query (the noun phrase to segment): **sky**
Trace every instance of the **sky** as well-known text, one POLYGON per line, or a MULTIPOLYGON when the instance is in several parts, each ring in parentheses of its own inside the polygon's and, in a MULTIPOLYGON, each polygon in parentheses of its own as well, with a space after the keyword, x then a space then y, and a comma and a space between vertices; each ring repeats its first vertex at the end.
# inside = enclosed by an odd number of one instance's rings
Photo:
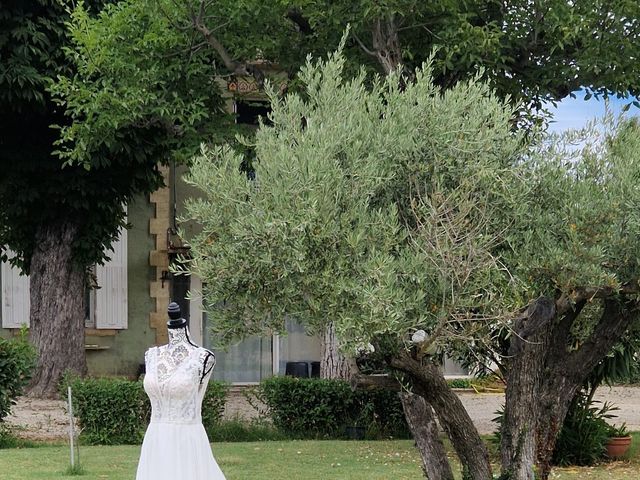
MULTIPOLYGON (((585 91, 577 91, 575 99, 568 97, 559 102, 557 108, 550 108, 555 122, 550 125, 550 130, 557 132, 569 129, 575 129, 583 127, 586 123, 594 118, 599 118, 603 116, 605 112, 605 101, 601 99, 597 101, 593 96, 589 101, 584 101, 585 91)), ((631 101, 628 99, 609 98, 609 104, 610 108, 616 115, 620 113, 624 105, 631 101)), ((632 105, 626 115, 640 116, 640 110, 632 105)))

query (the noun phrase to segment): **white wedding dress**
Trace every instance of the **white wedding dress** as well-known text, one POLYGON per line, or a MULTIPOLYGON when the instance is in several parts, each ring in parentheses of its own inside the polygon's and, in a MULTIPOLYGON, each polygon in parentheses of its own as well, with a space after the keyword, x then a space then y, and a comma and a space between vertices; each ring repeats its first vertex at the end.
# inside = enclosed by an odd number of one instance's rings
POLYGON ((210 444, 201 420, 201 407, 212 368, 203 376, 204 360, 211 355, 206 349, 180 344, 176 346, 153 347, 145 353, 146 373, 144 380, 144 388, 151 401, 152 410, 151 419, 143 441, 136 480, 226 480, 213 456, 210 444))

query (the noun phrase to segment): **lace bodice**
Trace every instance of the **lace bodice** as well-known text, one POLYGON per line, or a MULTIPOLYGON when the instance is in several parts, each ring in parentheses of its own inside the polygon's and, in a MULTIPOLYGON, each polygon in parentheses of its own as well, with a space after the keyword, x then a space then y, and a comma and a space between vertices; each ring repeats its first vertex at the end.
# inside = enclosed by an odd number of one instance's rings
POLYGON ((209 359, 207 365, 211 366, 211 353, 206 349, 185 344, 176 344, 167 346, 150 348, 145 354, 146 372, 144 380, 144 388, 150 399, 152 408, 151 422, 190 424, 201 422, 201 405, 212 369, 208 367, 208 372, 203 376, 204 363, 209 359))

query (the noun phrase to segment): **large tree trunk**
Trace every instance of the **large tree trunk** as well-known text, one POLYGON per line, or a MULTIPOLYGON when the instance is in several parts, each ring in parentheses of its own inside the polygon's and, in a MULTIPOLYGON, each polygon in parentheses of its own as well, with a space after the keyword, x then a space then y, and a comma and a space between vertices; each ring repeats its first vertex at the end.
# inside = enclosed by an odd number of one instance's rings
POLYGON ((37 397, 54 397, 57 393, 58 383, 63 373, 68 370, 84 375, 86 371, 86 361, 84 345, 85 279, 85 272, 73 264, 71 254, 71 246, 78 228, 72 224, 44 225, 38 231, 36 237, 37 248, 32 255, 30 273, 30 336, 38 354, 36 369, 28 390, 29 395, 37 397))
POLYGON ((530 307, 527 317, 515 323, 514 331, 518 333, 511 338, 507 376, 507 391, 503 423, 501 429, 501 456, 503 477, 513 480, 534 480, 536 476, 534 470, 536 462, 537 446, 536 432, 540 409, 538 396, 542 388, 542 377, 547 351, 547 332, 552 329, 546 327, 552 321, 555 314, 555 306, 552 300, 542 299, 530 307), (530 333, 527 336, 527 326, 530 333))
POLYGON ((358 372, 353 368, 354 360, 343 355, 339 349, 339 343, 335 333, 335 327, 331 322, 324 331, 321 348, 321 357, 320 374, 321 378, 330 379, 339 379, 349 381, 352 375, 358 372))
POLYGON ((493 478, 487 450, 472 421, 457 395, 451 390, 438 366, 430 362, 421 362, 411 357, 407 353, 403 353, 390 359, 391 366, 406 374, 410 380, 415 393, 423 397, 433 409, 442 427, 449 438, 461 462, 467 478, 473 480, 489 480, 493 478))
POLYGON ((403 392, 399 393, 406 419, 412 433, 422 460, 424 472, 428 480, 453 480, 453 474, 443 445, 439 438, 437 423, 431 406, 427 404, 423 397, 409 393, 403 392))
POLYGON ((526 318, 516 323, 511 342, 507 376, 505 415, 502 431, 501 457, 503 478, 514 480, 548 479, 551 472, 551 464, 557 436, 562 426, 572 399, 582 386, 589 374, 619 340, 637 314, 636 302, 616 299, 605 299, 602 315, 590 336, 578 349, 568 349, 571 342, 571 326, 585 305, 585 301, 580 301, 570 311, 558 312, 553 301, 542 297, 532 305, 526 318))

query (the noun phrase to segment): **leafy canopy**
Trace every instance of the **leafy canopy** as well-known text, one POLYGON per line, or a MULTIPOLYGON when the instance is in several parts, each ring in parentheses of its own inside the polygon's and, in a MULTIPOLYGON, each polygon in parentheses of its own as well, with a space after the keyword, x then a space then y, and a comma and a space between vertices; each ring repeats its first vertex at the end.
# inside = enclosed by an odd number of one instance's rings
POLYGON ((517 154, 522 139, 510 129, 512 109, 492 95, 486 86, 472 81, 442 94, 434 85, 428 65, 416 73, 416 81, 400 91, 397 77, 375 80, 369 89, 364 72, 349 81, 342 77, 345 60, 340 52, 325 61, 308 62, 299 75, 305 88, 302 95, 292 94, 281 100, 272 90, 272 125, 262 125, 252 143, 256 153, 256 182, 237 174, 237 165, 243 160, 230 147, 206 147, 194 162, 187 180, 201 189, 205 197, 187 202, 188 215, 203 225, 203 231, 190 241, 195 256, 190 268, 205 281, 204 296, 219 331, 229 338, 282 329, 285 315, 293 315, 304 321, 311 330, 319 330, 331 319, 344 339, 361 340, 377 333, 405 331, 418 326, 431 327, 460 307, 459 301, 468 301, 470 291, 489 300, 502 295, 499 282, 491 282, 494 261, 486 250, 494 241, 489 230, 494 210, 518 208, 507 188, 488 188, 504 178, 510 183, 519 181, 509 169, 510 159, 517 154), (481 241, 472 244, 464 238, 446 238, 448 228, 459 228, 473 222, 481 241), (449 261, 464 264, 469 278, 463 281, 447 270, 449 261), (434 240, 451 242, 437 259, 431 257, 434 240), (450 209, 459 202, 467 202, 454 219, 446 218, 450 209), (477 251, 479 260, 466 260, 471 250, 477 251))
POLYGON ((228 147, 203 147, 186 180, 200 189, 204 196, 187 203, 188 216, 203 225, 202 232, 191 240, 194 257, 189 269, 203 278, 206 307, 224 340, 281 330, 286 315, 294 316, 316 331, 332 320, 343 342, 359 342, 387 332, 406 340, 416 329, 424 329, 434 340, 483 339, 485 328, 507 319, 540 295, 571 297, 578 289, 589 287, 617 289, 638 279, 638 214, 630 207, 638 201, 638 125, 634 122, 611 123, 601 142, 593 141, 594 128, 581 133, 589 142, 581 148, 566 149, 562 139, 551 137, 539 145, 528 145, 511 127, 513 109, 477 79, 443 92, 434 85, 429 64, 416 71, 416 81, 399 90, 397 77, 374 80, 370 89, 364 72, 352 79, 343 79, 344 57, 338 52, 325 61, 308 61, 300 74, 304 92, 280 98, 271 90, 272 112, 269 125, 262 125, 252 143, 256 153, 256 181, 249 180, 236 171, 243 158, 228 147))

